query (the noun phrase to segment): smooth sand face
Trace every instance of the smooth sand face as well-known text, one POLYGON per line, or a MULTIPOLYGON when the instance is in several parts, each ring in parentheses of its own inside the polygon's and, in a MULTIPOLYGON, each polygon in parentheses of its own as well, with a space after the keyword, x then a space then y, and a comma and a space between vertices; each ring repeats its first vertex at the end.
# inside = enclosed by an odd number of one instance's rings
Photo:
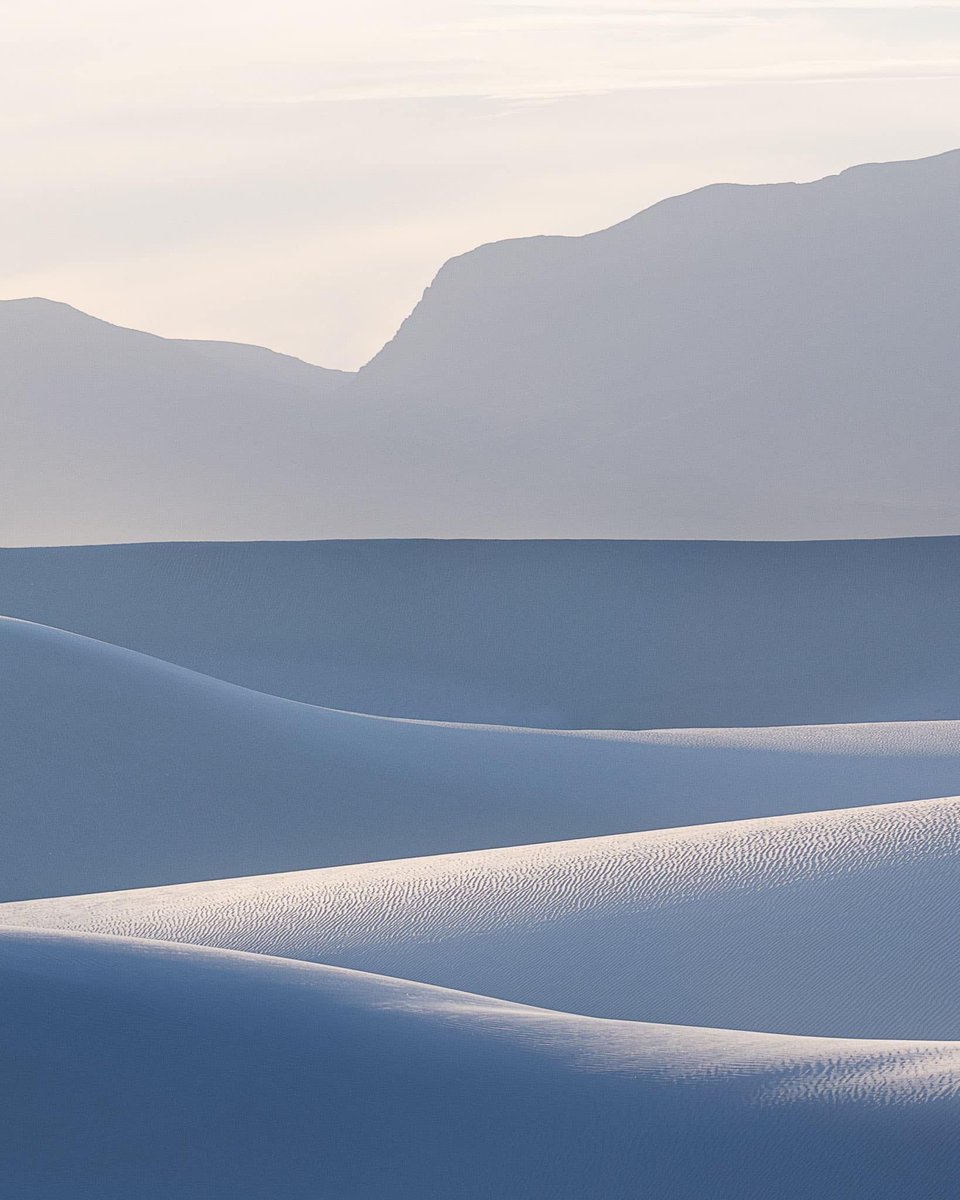
POLYGON ((384 541, 135 545, 0 551, 0 613, 87 635, 262 691, 349 711, 445 721, 578 729, 622 730, 960 719, 960 648, 955 631, 960 584, 960 538, 814 543, 557 541, 515 542, 384 541))
POLYGON ((193 1193, 213 1198, 315 1197, 318 1189, 353 1199, 454 1195, 474 1200, 499 1195, 627 1200, 641 1184, 649 1194, 694 1199, 719 1186, 743 1198, 845 1196, 945 1195, 957 1167, 958 1044, 824 1040, 589 1020, 383 978, 258 956, 106 938, 0 930, 1 1062, 5 1069, 0 1177, 11 1194, 33 1200, 52 1195, 140 1196, 152 1200, 193 1193))
POLYGON ((950 721, 761 729, 566 732, 383 719, 319 708, 248 690, 112 645, 22 621, 0 620, 0 789, 8 800, 5 837, 0 844, 0 899, 14 900, 498 847, 951 794, 960 784, 960 724, 950 721))

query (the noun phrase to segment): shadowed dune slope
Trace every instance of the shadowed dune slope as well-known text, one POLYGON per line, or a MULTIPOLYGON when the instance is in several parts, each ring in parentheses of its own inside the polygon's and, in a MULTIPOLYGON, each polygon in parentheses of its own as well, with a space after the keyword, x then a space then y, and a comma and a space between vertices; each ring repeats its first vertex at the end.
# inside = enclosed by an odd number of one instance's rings
POLYGON ((0 619, 0 783, 7 815, 0 850, 0 899, 11 900, 422 855, 954 793, 960 789, 960 722, 798 728, 567 733, 516 728, 447 725, 378 718, 318 708, 247 690, 122 648, 30 623, 0 619))
POLYGON ((417 1200, 428 1195, 483 1200, 508 1196, 578 1200, 700 1200, 707 1195, 740 1200, 941 1197, 949 1194, 960 1163, 955 1135, 960 1089, 960 1051, 956 1044, 823 1041, 593 1020, 524 1008, 398 981, 254 956, 125 941, 0 930, 0 1191, 19 1200, 172 1200, 201 1195, 208 1200, 317 1200, 417 1200))
POLYGON ((261 690, 340 709, 415 718, 568 728, 633 729, 960 718, 960 645, 956 616, 960 599, 960 538, 842 543, 454 542, 353 542, 174 544, 0 551, 0 612, 89 635, 261 690))
POLYGON ((755 820, 255 878, 1 906, 0 923, 140 936, 263 952, 398 976, 555 1009, 605 1017, 843 1037, 960 1038, 960 937, 955 914, 960 873, 960 799, 944 799, 755 820))

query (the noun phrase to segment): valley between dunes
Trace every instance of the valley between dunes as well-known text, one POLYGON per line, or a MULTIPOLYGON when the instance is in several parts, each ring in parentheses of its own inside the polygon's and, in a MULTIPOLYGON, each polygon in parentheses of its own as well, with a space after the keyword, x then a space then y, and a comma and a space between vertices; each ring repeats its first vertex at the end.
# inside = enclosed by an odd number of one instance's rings
MULTIPOLYGON (((960 851, 960 719, 916 719, 907 655, 899 679, 857 667, 896 720, 583 730, 353 712, 261 691, 141 650, 159 635, 162 604, 144 594, 121 614, 138 649, 115 642, 31 620, 29 594, 0 625, 0 779, 7 804, 0 856, 0 1070, 0 1195, 26 1200, 215 1197, 421 1200, 435 1197, 690 1198, 948 1197, 960 1170, 960 959, 956 918, 960 851)), ((785 638, 779 659, 738 665, 768 697, 816 716, 816 672, 825 680, 837 664, 813 659, 802 696, 789 675, 797 652, 785 638)), ((244 605, 193 627, 195 662, 243 644, 244 605)), ((416 695, 422 633, 396 622, 396 694, 416 695)), ((110 609, 89 607, 81 587, 53 599, 78 628, 109 633, 110 609)), ((504 705, 511 694, 503 633, 489 627, 486 648, 497 659, 484 702, 504 705)), ((568 681, 609 655, 601 623, 563 668, 568 681)), ((290 628, 309 631, 316 594, 287 580, 290 628)), ((891 607, 884 629, 916 641, 915 615, 891 607)), ((475 703, 468 673, 444 692, 451 709, 475 703)), ((299 641, 284 659, 274 630, 272 679, 301 662, 299 641)), ((564 614, 554 609, 554 669, 565 660, 564 614)), ((954 545, 935 541, 908 552, 947 561, 954 545)), ((652 705, 675 702, 646 688, 641 670, 633 694, 652 705)), ((323 690, 323 639, 314 641, 316 688, 323 690)), ((814 629, 810 607, 797 606, 793 628, 814 629)), ((734 713, 749 691, 743 682, 729 694, 734 713)))

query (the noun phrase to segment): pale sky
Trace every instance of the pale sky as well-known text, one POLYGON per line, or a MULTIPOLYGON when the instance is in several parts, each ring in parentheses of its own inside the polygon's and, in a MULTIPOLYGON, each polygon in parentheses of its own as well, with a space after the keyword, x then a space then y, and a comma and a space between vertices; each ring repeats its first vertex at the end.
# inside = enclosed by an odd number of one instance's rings
POLYGON ((172 336, 223 338, 260 343, 330 367, 358 367, 390 337, 445 259, 486 241, 538 233, 576 234, 607 226, 665 196, 717 181, 759 182, 815 178, 858 162, 917 157, 960 147, 960 3, 727 3, 721 0, 605 4, 547 0, 351 0, 0 0, 0 120, 2 155, 0 298, 45 294, 110 320, 172 336))

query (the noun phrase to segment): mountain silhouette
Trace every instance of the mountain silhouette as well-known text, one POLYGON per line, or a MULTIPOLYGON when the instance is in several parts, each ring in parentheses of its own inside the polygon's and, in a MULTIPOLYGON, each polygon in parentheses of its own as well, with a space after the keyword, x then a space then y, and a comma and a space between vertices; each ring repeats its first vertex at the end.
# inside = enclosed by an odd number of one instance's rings
POLYGON ((37 301, 0 303, 0 380, 6 399, 0 466, 0 544, 228 538, 395 537, 559 537, 791 539, 945 534, 960 531, 960 486, 955 467, 960 438, 960 150, 918 161, 861 166, 809 184, 717 185, 662 202, 610 229, 582 237, 541 237, 494 243, 447 262, 391 342, 354 378, 248 347, 164 340, 103 324, 63 306, 37 301))

